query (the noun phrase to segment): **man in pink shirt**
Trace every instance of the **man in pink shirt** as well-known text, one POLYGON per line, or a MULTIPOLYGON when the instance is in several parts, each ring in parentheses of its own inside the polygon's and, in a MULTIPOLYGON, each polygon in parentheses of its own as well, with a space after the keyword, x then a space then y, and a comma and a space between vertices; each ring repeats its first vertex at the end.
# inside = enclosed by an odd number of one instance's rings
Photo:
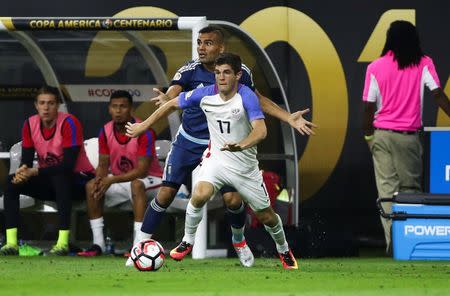
MULTIPOLYGON (((387 38, 381 57, 369 64, 367 68, 363 95, 364 107, 364 135, 373 156, 376 182, 379 197, 392 197, 395 192, 421 192, 422 160, 422 147, 418 133, 422 127, 423 92, 425 86, 429 89, 439 106, 450 116, 450 103, 442 89, 432 60, 422 52, 418 35, 415 26, 405 21, 394 21, 387 32, 387 38)), ((381 217, 388 251, 390 247, 390 221, 381 217)), ((390 211, 390 204, 385 204, 386 211, 390 211)))

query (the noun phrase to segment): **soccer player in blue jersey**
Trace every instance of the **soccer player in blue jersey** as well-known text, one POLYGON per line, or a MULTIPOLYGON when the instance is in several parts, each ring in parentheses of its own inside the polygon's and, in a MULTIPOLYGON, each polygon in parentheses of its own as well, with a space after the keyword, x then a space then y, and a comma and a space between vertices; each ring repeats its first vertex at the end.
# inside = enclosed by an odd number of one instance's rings
MULTIPOLYGON (((181 260, 192 251, 196 231, 202 217, 203 206, 215 193, 225 186, 232 186, 237 188, 243 199, 254 211, 259 221, 264 224, 266 229, 272 237, 276 245, 284 269, 297 269, 298 265, 288 246, 280 217, 271 208, 269 198, 263 182, 262 174, 258 167, 257 152, 257 144, 266 137, 267 132, 262 111, 256 94, 249 88, 239 83, 242 74, 241 61, 239 56, 229 53, 222 53, 216 60, 215 72, 216 84, 186 92, 182 92, 179 96, 166 103, 144 122, 142 126, 150 126, 177 107, 186 110, 194 107, 201 110, 206 116, 210 137, 210 142, 200 166, 192 197, 186 209, 185 232, 182 242, 169 253, 174 260, 181 260)), ((134 127, 130 122, 127 129, 133 131, 134 127)))
MULTIPOLYGON (((205 115, 200 108, 192 107, 183 110, 182 123, 166 162, 162 185, 156 198, 150 203, 145 216, 141 230, 150 237, 162 219, 165 211, 171 204, 181 184, 186 184, 192 172, 199 163, 209 141, 209 134, 205 115)), ((171 85, 165 94, 156 89, 159 95, 151 100, 160 106, 171 99, 176 97, 183 91, 188 91, 215 83, 214 66, 214 61, 225 49, 223 32, 216 26, 207 26, 199 31, 199 36, 197 42, 198 59, 189 62, 179 69, 173 78, 171 85)), ((241 197, 234 188, 224 186, 221 190, 227 208, 227 212, 231 225, 233 245, 242 265, 248 267, 252 266, 254 260, 253 255, 245 240, 244 229, 246 215, 241 197)), ((304 119, 302 115, 310 111, 307 109, 291 114, 282 109, 272 101, 255 91, 264 112, 288 123, 303 135, 315 134, 311 129, 316 126, 312 123, 304 119)), ((253 90, 254 87, 250 70, 242 64, 242 73, 239 82, 253 90)))

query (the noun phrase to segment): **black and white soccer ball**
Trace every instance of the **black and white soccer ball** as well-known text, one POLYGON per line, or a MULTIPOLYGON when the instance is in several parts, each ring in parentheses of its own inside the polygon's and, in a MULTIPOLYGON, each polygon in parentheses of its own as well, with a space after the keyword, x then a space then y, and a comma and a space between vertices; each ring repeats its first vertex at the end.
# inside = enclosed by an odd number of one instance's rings
POLYGON ((160 243, 152 239, 145 239, 140 241, 134 245, 131 251, 131 258, 133 262, 135 267, 140 271, 156 271, 163 266, 165 258, 164 250, 160 243))

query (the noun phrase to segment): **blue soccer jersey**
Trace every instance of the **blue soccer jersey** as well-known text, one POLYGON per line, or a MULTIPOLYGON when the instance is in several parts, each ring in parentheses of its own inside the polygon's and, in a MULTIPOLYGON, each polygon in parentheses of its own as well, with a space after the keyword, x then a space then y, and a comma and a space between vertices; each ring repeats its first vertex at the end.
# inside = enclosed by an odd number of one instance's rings
MULTIPOLYGON (((198 60, 194 60, 187 63, 177 71, 172 80, 171 85, 180 85, 185 92, 198 88, 210 85, 215 84, 215 73, 208 71, 198 60)), ((182 123, 183 135, 193 141, 199 143, 203 143, 205 142, 200 140, 205 140, 209 139, 209 135, 206 118, 201 109, 197 105, 183 110, 182 123)), ((254 88, 251 72, 243 63, 242 68, 242 76, 239 82, 253 90, 254 88)))

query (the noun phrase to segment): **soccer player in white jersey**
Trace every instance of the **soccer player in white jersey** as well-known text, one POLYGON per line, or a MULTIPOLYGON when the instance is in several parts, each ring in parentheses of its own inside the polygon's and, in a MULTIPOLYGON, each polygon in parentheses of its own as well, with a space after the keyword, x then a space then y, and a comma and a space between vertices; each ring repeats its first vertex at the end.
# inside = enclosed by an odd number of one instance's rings
POLYGON ((240 57, 230 53, 224 53, 217 58, 215 68, 216 84, 184 93, 165 104, 154 113, 144 123, 127 125, 127 134, 132 135, 143 128, 147 128, 159 119, 177 108, 185 109, 196 106, 201 108, 206 115, 210 137, 210 143, 199 170, 193 194, 186 211, 185 233, 181 243, 169 253, 174 260, 181 260, 192 251, 196 230, 202 218, 203 205, 223 186, 231 186, 237 189, 244 199, 254 211, 257 217, 272 237, 275 242, 284 269, 298 269, 297 262, 290 249, 286 240, 280 217, 271 209, 269 198, 258 166, 256 145, 266 137, 267 132, 263 114, 257 97, 254 92, 247 87, 239 84, 239 79, 242 74, 240 57))

